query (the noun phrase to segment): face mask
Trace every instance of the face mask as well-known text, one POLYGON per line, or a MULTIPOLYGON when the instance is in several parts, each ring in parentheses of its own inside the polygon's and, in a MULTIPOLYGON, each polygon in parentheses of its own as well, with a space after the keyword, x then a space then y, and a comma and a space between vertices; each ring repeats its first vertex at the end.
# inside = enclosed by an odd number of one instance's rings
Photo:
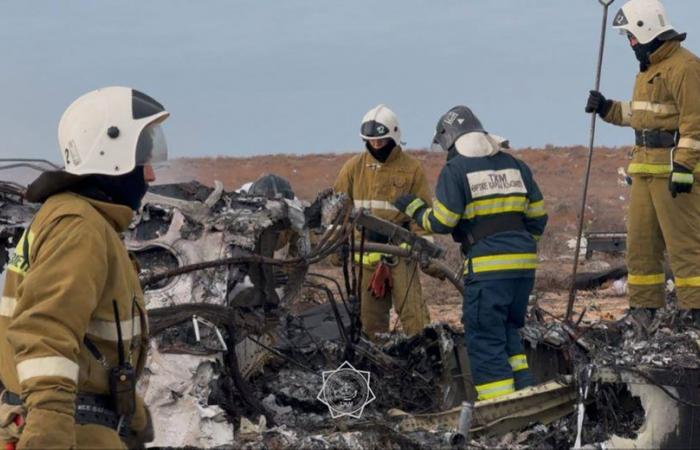
POLYGON ((637 44, 632 47, 636 57, 640 64, 640 69, 642 72, 646 71, 651 63, 650 60, 650 56, 664 43, 658 39, 654 39, 654 40, 646 44, 637 44))

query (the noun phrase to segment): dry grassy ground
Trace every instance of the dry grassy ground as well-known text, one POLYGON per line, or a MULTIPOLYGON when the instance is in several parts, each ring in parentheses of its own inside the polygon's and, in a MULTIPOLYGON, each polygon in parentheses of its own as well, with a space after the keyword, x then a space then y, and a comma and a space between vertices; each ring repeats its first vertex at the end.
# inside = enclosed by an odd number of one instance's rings
MULTIPOLYGON (((565 309, 566 297, 565 290, 571 268, 573 253, 566 243, 575 237, 587 151, 584 147, 557 148, 549 146, 543 149, 523 149, 512 152, 531 167, 544 196, 550 219, 549 225, 541 241, 540 252, 543 263, 538 273, 537 291, 543 305, 557 314, 562 314, 565 309)), ((332 185, 341 166, 353 154, 321 154, 300 156, 280 155, 269 155, 246 158, 187 158, 174 160, 167 171, 161 175, 161 181, 189 179, 193 178, 205 184, 212 184, 213 180, 221 180, 229 191, 266 173, 274 173, 287 178, 300 198, 310 200, 321 190, 332 185)), ((594 155, 588 205, 586 215, 586 230, 623 231, 629 191, 620 172, 627 164, 627 149, 597 148, 594 155)), ((421 274, 424 296, 430 307, 434 320, 458 325, 461 317, 461 297, 448 283, 435 280, 421 274)), ((580 308, 586 306, 591 317, 619 316, 626 305, 624 298, 604 289, 597 292, 581 294, 580 308)), ((421 162, 433 187, 444 162, 444 155, 427 151, 410 151, 411 155, 421 162)), ((449 249, 448 260, 457 267, 460 263, 458 250, 448 237, 438 240, 449 249)), ((336 273, 333 268, 320 266, 313 270, 336 273)))

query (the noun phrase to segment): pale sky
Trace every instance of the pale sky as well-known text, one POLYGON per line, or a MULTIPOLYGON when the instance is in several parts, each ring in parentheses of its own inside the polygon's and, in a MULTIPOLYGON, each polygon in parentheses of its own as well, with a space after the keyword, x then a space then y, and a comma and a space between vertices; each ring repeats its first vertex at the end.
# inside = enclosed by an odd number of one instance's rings
MULTIPOLYGON (((586 144, 589 120, 582 110, 593 79, 602 9, 597 0, 242 0, 0 1, 0 157, 22 156, 58 159, 56 128, 62 111, 74 98, 92 89, 108 85, 126 85, 143 91, 161 101, 172 114, 165 127, 172 156, 244 156, 275 153, 317 153, 360 149, 359 121, 367 109, 383 102, 397 112, 409 148, 427 147, 438 117, 453 105, 463 103, 473 108, 488 130, 510 138, 515 147, 586 144)), ((602 91, 611 98, 629 99, 637 64, 625 38, 609 28, 602 91)), ((700 32, 695 33, 700 16, 699 0, 667 0, 671 21, 679 31, 689 31, 687 47, 700 53, 700 32)), ((600 125, 598 144, 623 145, 632 142, 632 131, 600 125)), ((623 2, 618 0, 611 7, 610 21, 623 2)))

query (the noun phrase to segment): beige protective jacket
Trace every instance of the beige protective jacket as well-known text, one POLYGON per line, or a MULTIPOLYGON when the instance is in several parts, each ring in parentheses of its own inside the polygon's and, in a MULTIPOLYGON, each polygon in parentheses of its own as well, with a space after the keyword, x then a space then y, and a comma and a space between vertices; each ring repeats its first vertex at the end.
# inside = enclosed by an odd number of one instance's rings
MULTIPOLYGON (((629 126, 637 130, 656 130, 679 131, 680 137, 674 157, 674 161, 696 172, 700 171, 700 59, 682 46, 677 40, 664 43, 650 58, 651 63, 648 70, 638 73, 631 102, 614 102, 612 107, 605 117, 605 121, 622 126, 629 126)), ((669 149, 658 149, 636 146, 633 150, 633 158, 628 170, 629 174, 646 174, 658 176, 666 176, 671 172, 672 164, 669 149)))
POLYGON ((400 146, 396 146, 384 164, 373 157, 369 151, 365 151, 349 159, 341 169, 334 185, 334 191, 345 193, 352 199, 356 208, 366 208, 374 215, 397 224, 406 223, 411 220, 391 203, 403 194, 413 194, 425 201, 428 205, 432 205, 432 195, 423 169, 420 162, 403 151, 400 146))
MULTIPOLYGON (((76 391, 108 395, 108 369, 117 364, 117 333, 112 300, 117 301, 127 356, 139 374, 143 369, 147 345, 147 325, 145 305, 137 274, 119 235, 130 223, 132 212, 128 207, 93 200, 71 193, 62 193, 50 197, 42 206, 17 246, 16 254, 9 264, 0 306, 0 380, 7 389, 19 394, 27 411, 26 426, 19 443, 21 448, 61 447, 70 449, 75 445, 74 402, 76 391), (103 365, 86 348, 83 341, 87 335, 106 359, 103 365)), ((137 430, 145 427, 145 412, 142 400, 137 399, 138 408, 131 425, 137 430)))

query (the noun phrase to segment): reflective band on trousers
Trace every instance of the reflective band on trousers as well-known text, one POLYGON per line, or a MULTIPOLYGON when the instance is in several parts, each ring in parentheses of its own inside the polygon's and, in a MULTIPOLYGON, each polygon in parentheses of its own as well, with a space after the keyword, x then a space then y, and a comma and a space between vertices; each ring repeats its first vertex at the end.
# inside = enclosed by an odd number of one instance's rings
POLYGON ((517 354, 508 358, 509 364, 510 362, 511 367, 514 372, 528 369, 529 368, 527 360, 526 355, 522 354, 517 354))
POLYGON ((3 296, 0 300, 0 316, 8 317, 9 318, 13 317, 17 302, 15 298, 11 297, 3 296))
POLYGON ((37 377, 59 377, 68 379, 77 384, 78 380, 79 365, 67 358, 60 356, 50 356, 48 357, 43 357, 28 359, 18 363, 16 367, 19 381, 21 383, 29 379, 37 377))
POLYGON ((503 380, 474 386, 477 391, 479 400, 486 400, 509 394, 515 392, 514 382, 513 378, 503 380))
POLYGON ((527 218, 535 218, 544 216, 546 213, 544 206, 544 200, 539 201, 535 202, 529 204, 525 213, 527 218))
POLYGON ((441 203, 437 198, 434 202, 434 215, 437 220, 442 224, 448 227, 453 228, 457 224, 460 219, 460 215, 451 211, 442 203, 441 203))
POLYGON ((393 211, 399 211, 393 204, 388 201, 376 200, 354 200, 354 206, 357 208, 375 209, 379 209, 393 211))
MULTIPOLYGON (((669 174, 672 170, 672 166, 668 164, 657 164, 635 163, 631 163, 628 167, 628 173, 631 174, 645 173, 652 174, 669 174)), ((700 172, 700 164, 695 166, 694 172, 700 172)))
POLYGON ((472 219, 477 216, 482 216, 510 212, 524 212, 526 209, 528 201, 525 196, 511 196, 509 197, 505 197, 482 200, 471 202, 466 206, 463 218, 468 219, 472 219))
POLYGON ((656 103, 645 101, 633 101, 631 104, 631 109, 634 111, 646 111, 658 114, 671 114, 678 113, 678 110, 675 104, 668 104, 656 103))
MULTIPOLYGON (((524 253, 520 254, 504 254, 471 258, 472 269, 474 273, 478 273, 494 271, 509 270, 532 270, 536 269, 538 261, 537 254, 531 253, 524 253)), ((465 270, 466 274, 468 270, 468 264, 465 270)))
POLYGON ((675 277, 674 280, 676 288, 677 288, 700 287, 700 276, 696 277, 690 277, 686 278, 682 277, 675 277))
POLYGON ((640 275, 628 274, 628 284, 633 285, 657 285, 665 283, 665 273, 658 273, 660 274, 640 275))

